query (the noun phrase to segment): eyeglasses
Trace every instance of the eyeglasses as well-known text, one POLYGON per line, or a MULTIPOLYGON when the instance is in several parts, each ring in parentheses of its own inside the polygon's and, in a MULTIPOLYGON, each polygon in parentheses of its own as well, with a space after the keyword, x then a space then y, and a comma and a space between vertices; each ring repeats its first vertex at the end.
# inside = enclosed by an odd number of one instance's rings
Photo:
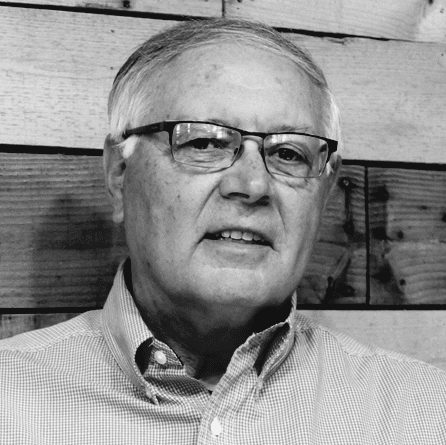
POLYGON ((259 140, 259 150, 267 170, 270 174, 300 178, 310 178, 319 177, 324 170, 332 153, 337 150, 337 141, 322 137, 304 133, 292 132, 265 133, 245 131, 237 128, 218 125, 210 122, 200 121, 166 121, 126 130, 122 135, 124 139, 132 135, 150 134, 164 131, 168 132, 172 158, 179 163, 203 169, 212 172, 229 168, 241 156, 244 139, 259 140))

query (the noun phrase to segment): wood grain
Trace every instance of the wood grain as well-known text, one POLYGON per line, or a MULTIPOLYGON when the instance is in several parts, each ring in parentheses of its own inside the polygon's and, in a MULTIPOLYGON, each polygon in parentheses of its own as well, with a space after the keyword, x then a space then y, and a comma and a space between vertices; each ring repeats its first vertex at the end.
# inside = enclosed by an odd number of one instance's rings
POLYGON ((0 110, 3 120, 0 143, 42 145, 101 149, 105 136, 108 132, 106 106, 108 94, 118 69, 135 49, 152 35, 175 23, 170 21, 80 13, 2 7, 1 11, 0 24, 3 34, 0 44, 2 57, 0 73, 0 110))
MULTIPOLYGON (((111 221, 110 210, 103 184, 101 158, 92 156, 17 154, 0 153, 0 308, 58 307, 101 307, 110 287, 117 264, 126 254, 124 235, 111 221)), ((364 168, 352 166, 343 168, 342 179, 349 178, 351 190, 347 208, 344 187, 338 186, 328 206, 326 216, 322 223, 321 240, 317 245, 306 276, 301 285, 300 302, 321 302, 328 297, 334 301, 341 295, 357 302, 365 299, 365 264, 355 260, 355 256, 364 256, 365 243, 364 228, 364 168), (326 292, 328 283, 332 283, 330 293, 326 292), (345 295, 344 289, 349 289, 349 294, 345 295)))
MULTIPOLYGON (((114 75, 136 46, 157 32, 174 23, 169 21, 72 12, 3 7, 0 24, 3 33, 0 42, 1 63, 0 68, 0 113, 2 120, 1 144, 42 145, 101 149, 107 131, 106 100, 114 75)), ((446 45, 380 41, 364 39, 327 39, 306 37, 289 34, 292 39, 308 48, 326 71, 330 83, 339 100, 344 124, 345 144, 344 158, 353 159, 401 160, 417 162, 445 162, 444 154, 438 148, 446 138, 444 119, 446 112, 446 45)))
POLYGON ((386 304, 412 304, 429 303, 446 304, 446 171, 430 171, 372 168, 369 171, 369 197, 371 268, 371 303, 386 304))
POLYGON ((400 310, 351 310, 347 311, 335 310, 314 310, 312 311, 299 311, 321 324, 351 336, 364 344, 374 344, 388 350, 396 351, 429 363, 442 369, 446 370, 446 351, 444 347, 444 340, 446 336, 446 310, 440 310, 412 310, 408 311, 400 310))
POLYGON ((338 182, 327 205, 326 211, 319 230, 319 240, 314 249, 307 271, 298 288, 299 303, 311 303, 315 304, 328 303, 365 303, 366 295, 366 283, 365 214, 364 185, 364 168, 357 166, 343 166, 339 176, 338 182))
POLYGON ((239 17, 261 21, 277 27, 320 32, 346 34, 404 40, 446 42, 446 0, 440 0, 429 2, 425 0, 394 0, 390 2, 385 0, 370 1, 366 0, 320 0, 316 2, 301 0, 282 0, 278 2, 273 0, 225 0, 225 17, 239 17))
POLYGON ((51 155, 13 154, 0 153, 0 307, 92 307, 101 306, 107 295, 118 263, 124 257, 126 252, 123 233, 111 222, 109 203, 106 198, 100 157, 51 155))
POLYGON ((358 39, 324 39, 304 37, 289 34, 292 40, 308 49, 327 74, 328 81, 338 100, 341 112, 345 144, 344 159, 363 159, 383 161, 400 161, 430 163, 446 163, 445 151, 437 148, 443 146, 446 139, 446 126, 443 118, 446 114, 446 44, 426 44, 358 39))
MULTIPOLYGON (((14 2, 18 4, 30 4, 38 6, 55 6, 84 8, 88 9, 126 11, 148 13, 157 13, 199 17, 222 16, 222 0, 170 0, 166 1, 152 0, 130 0, 126 1, 120 0, 104 0, 96 1, 74 0, 19 0, 14 2)), ((0 5, 7 2, 0 0, 0 5)))

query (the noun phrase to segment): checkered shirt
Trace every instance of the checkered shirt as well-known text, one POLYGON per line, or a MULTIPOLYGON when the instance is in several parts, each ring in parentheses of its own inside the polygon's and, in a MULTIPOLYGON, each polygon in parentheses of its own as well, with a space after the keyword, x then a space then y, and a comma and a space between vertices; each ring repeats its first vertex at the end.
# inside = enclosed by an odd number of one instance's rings
POLYGON ((316 325, 296 312, 294 307, 285 321, 252 336, 236 350, 225 374, 211 394, 199 381, 188 376, 176 355, 167 345, 154 338, 141 318, 125 284, 121 265, 103 310, 91 311, 52 327, 19 335, 0 342, 0 445, 98 444, 231 444, 255 445, 266 444, 441 444, 446 445, 446 373, 425 363, 374 347, 365 347, 348 337, 316 325))

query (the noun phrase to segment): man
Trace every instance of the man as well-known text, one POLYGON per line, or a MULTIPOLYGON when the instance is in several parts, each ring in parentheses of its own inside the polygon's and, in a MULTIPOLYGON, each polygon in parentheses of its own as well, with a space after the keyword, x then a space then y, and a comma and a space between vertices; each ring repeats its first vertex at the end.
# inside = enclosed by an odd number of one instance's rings
POLYGON ((87 313, 56 326, 3 341, 0 349, 1 387, 0 444, 209 444, 214 443, 237 444, 446 444, 446 374, 426 364, 376 348, 365 347, 348 338, 315 325, 295 311, 296 298, 293 293, 306 267, 321 216, 340 165, 339 146, 340 133, 337 109, 322 73, 307 54, 266 26, 234 20, 217 19, 182 24, 148 40, 126 62, 116 77, 109 99, 110 133, 103 148, 106 179, 116 223, 124 222, 130 258, 120 266, 104 309, 87 313))

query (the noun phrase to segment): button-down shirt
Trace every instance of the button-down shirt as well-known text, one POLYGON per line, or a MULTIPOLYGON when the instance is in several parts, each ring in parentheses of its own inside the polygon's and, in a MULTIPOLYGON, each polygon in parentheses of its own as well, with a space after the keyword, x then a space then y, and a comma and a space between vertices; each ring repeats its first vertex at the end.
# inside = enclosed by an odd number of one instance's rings
POLYGON ((420 361, 374 347, 366 347, 346 336, 316 325, 293 308, 286 320, 250 337, 235 352, 224 375, 211 394, 198 380, 189 376, 173 350, 153 336, 143 321, 126 286, 121 265, 103 310, 91 311, 49 328, 23 334, 0 342, 0 445, 89 444, 241 444, 245 445, 274 444, 446 444, 446 373, 420 361))

